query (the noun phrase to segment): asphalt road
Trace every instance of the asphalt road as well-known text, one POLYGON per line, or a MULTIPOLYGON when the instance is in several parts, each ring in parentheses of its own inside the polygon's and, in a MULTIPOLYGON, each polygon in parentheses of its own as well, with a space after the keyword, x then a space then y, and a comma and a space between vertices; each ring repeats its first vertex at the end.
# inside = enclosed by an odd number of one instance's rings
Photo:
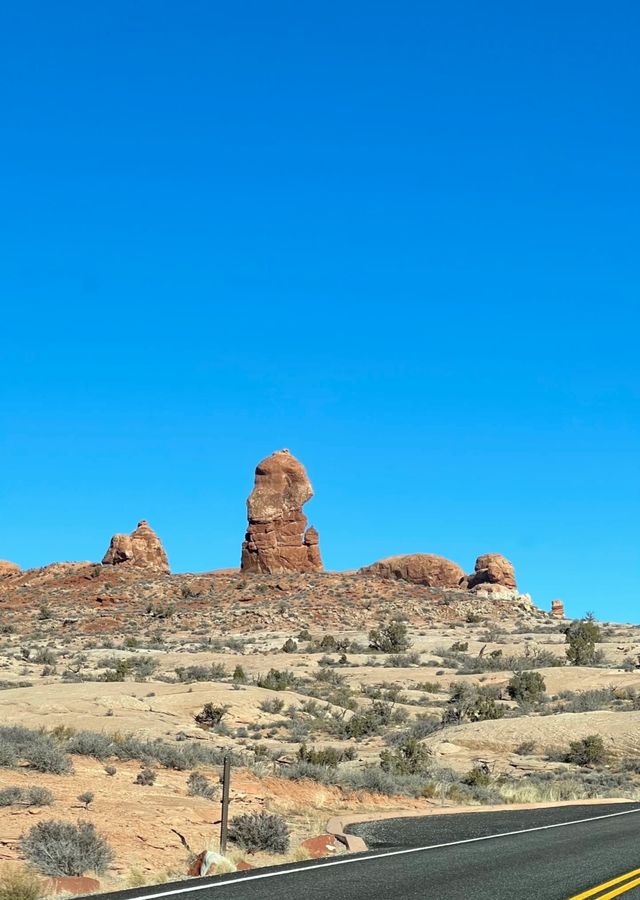
POLYGON ((196 900, 327 900, 517 900, 566 900, 632 871, 639 870, 627 879, 589 895, 589 900, 607 900, 615 896, 640 898, 640 804, 604 804, 539 810, 476 813, 391 820, 354 826, 349 830, 364 837, 370 849, 368 853, 278 867, 128 891, 108 896, 122 900, 130 898, 196 900))

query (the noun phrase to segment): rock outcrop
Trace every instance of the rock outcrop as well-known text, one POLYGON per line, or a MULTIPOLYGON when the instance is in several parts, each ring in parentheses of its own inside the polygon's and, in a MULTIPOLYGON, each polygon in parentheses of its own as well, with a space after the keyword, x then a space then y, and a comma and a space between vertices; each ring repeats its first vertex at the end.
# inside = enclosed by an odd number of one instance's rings
POLYGON ((479 556, 476 561, 474 573, 467 577, 467 586, 469 590, 477 588, 483 591, 492 592, 491 584, 501 589, 517 591, 514 566, 509 560, 499 554, 491 553, 479 556))
POLYGON ((317 572, 323 569, 320 553, 318 532, 312 527, 306 529, 307 520, 302 510, 303 505, 313 496, 313 490, 304 466, 286 449, 273 453, 256 466, 254 487, 247 501, 248 527, 242 548, 241 569, 246 572, 274 573, 289 572, 317 572))
POLYGON ((458 564, 438 555, 420 553, 394 556, 381 560, 359 570, 360 574, 368 574, 377 575, 388 578, 396 578, 435 588, 453 588, 458 587, 465 577, 464 571, 458 564))
POLYGON ((141 520, 135 530, 130 534, 116 534, 112 537, 109 548, 102 561, 102 565, 125 565, 161 573, 169 573, 170 570, 167 555, 157 535, 145 520, 141 520))
POLYGON ((0 560, 0 577, 3 577, 18 574, 21 572, 21 567, 14 563, 4 560, 0 560))
POLYGON ((558 618, 565 618, 565 614, 564 605, 563 601, 559 599, 555 599, 551 601, 551 616, 558 618))

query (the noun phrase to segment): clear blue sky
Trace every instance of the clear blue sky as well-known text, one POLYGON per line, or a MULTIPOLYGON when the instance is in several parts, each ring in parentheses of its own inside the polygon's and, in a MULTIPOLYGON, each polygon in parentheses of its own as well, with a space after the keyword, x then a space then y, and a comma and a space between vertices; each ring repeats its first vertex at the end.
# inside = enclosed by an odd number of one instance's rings
POLYGON ((352 568, 393 553, 423 551, 446 555, 470 570, 478 553, 498 550, 514 560, 521 587, 543 606, 560 596, 574 616, 592 608, 602 618, 638 620, 640 395, 639 332, 640 75, 637 50, 640 10, 636 2, 268 2, 24 2, 4 5, 0 30, 0 288, 0 556, 31 567, 62 559, 100 559, 113 532, 131 530, 143 516, 157 529, 178 572, 237 565, 255 462, 273 450, 287 446, 306 464, 317 492, 307 514, 319 530, 327 568, 352 568))

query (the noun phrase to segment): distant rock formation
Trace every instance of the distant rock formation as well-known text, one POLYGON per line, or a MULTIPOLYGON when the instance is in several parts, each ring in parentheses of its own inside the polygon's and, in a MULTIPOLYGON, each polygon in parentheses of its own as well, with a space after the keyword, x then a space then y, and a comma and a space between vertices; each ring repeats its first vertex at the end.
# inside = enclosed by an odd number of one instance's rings
POLYGON ((3 577, 18 574, 22 571, 20 566, 14 563, 4 560, 0 560, 0 577, 3 577))
POLYGON ((564 605, 563 601, 559 599, 555 599, 551 601, 551 616, 558 618, 565 618, 565 614, 564 605))
POLYGON ((400 555, 383 559, 359 570, 359 574, 366 574, 377 575, 388 578, 396 578, 435 588, 453 588, 458 587, 465 577, 464 571, 458 564, 438 555, 419 553, 414 554, 400 555))
POLYGON ((115 534, 111 539, 110 546, 102 561, 102 565, 126 565, 137 568, 146 569, 162 573, 170 573, 167 555, 157 535, 145 520, 141 520, 135 530, 130 534, 115 534))
POLYGON ((476 561, 474 573, 467 577, 467 586, 469 590, 478 589, 489 593, 493 591, 490 585, 495 585, 499 589, 505 589, 513 591, 517 591, 514 566, 509 560, 499 554, 491 553, 479 556, 476 561))
POLYGON ((303 505, 314 495, 305 467, 287 450, 276 451, 256 466, 254 487, 247 501, 248 527, 242 548, 241 569, 245 572, 276 573, 287 572, 314 572, 322 570, 318 532, 312 526, 306 530, 307 520, 302 510, 303 505))

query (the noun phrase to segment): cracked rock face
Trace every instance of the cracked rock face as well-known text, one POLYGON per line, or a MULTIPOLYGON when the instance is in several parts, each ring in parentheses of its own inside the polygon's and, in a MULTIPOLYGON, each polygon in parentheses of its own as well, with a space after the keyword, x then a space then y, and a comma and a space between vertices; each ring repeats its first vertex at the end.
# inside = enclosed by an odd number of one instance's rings
POLYGON ((110 546, 102 561, 102 565, 124 565, 164 573, 170 572, 167 555, 157 535, 145 520, 141 520, 135 530, 130 534, 115 534, 111 539, 110 546))
POLYGON ((390 557, 379 561, 361 569, 359 573, 377 575, 388 578, 396 578, 435 588, 457 588, 465 577, 464 570, 456 563, 443 557, 433 554, 417 553, 390 557))
POLYGON ((307 520, 302 510, 303 505, 313 496, 313 490, 304 466, 286 449, 274 453, 260 462, 256 469, 254 487, 247 501, 248 528, 242 548, 241 569, 246 572, 272 573, 291 572, 317 572, 323 569, 320 553, 318 533, 314 527, 307 528, 307 520))

